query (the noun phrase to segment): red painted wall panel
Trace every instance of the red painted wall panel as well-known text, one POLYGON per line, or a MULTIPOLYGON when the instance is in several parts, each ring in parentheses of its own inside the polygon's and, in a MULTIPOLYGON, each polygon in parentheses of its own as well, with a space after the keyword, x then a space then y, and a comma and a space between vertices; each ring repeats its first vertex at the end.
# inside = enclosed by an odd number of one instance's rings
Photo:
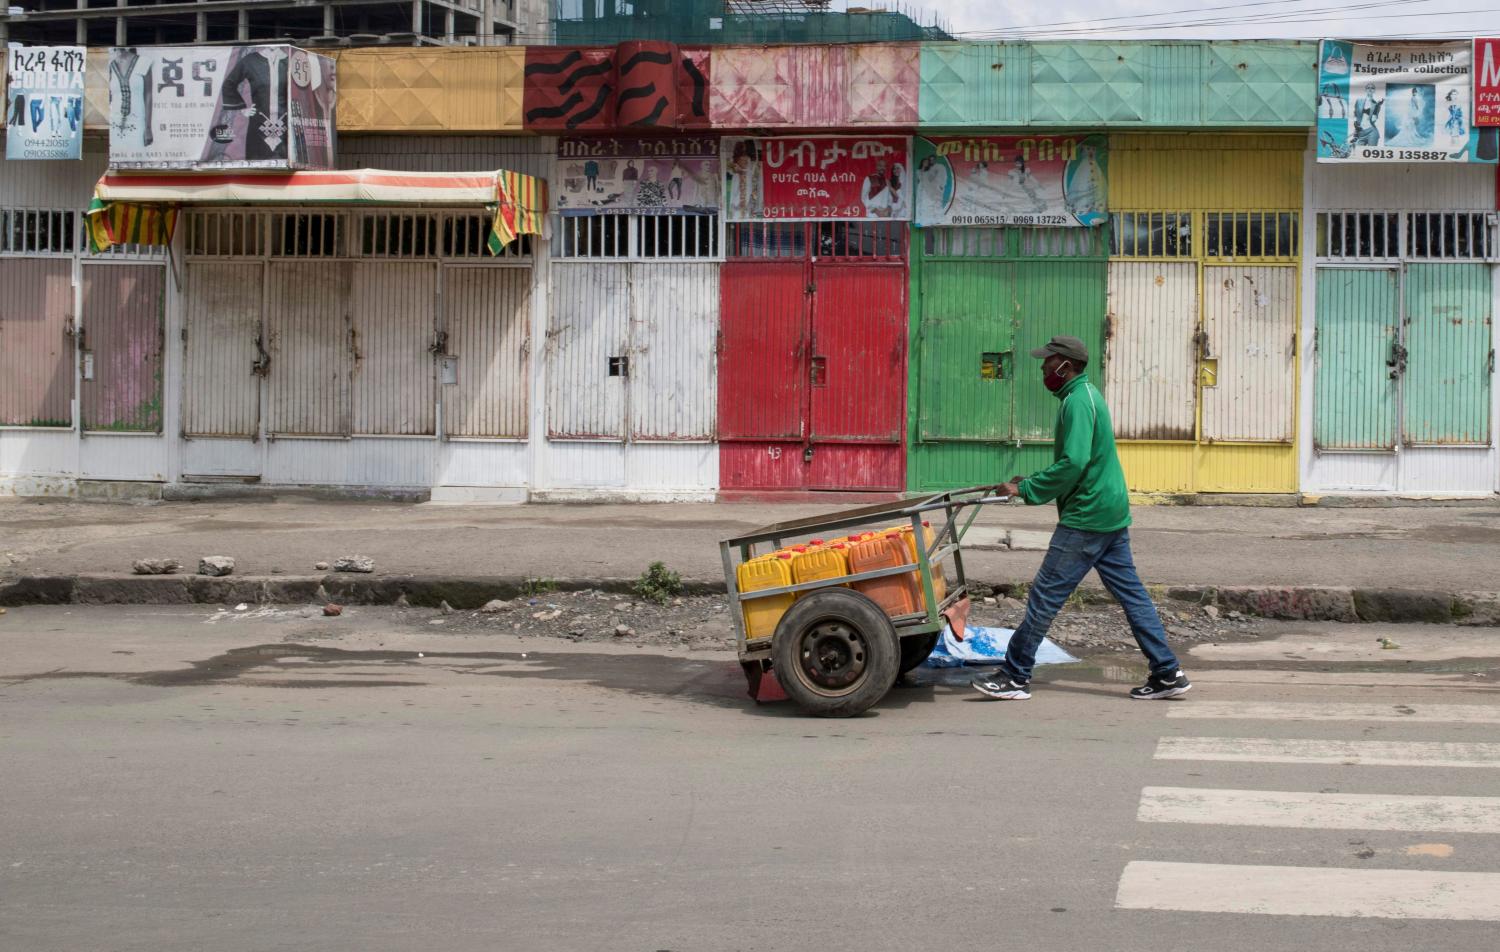
POLYGON ((721 332, 718 381, 719 434, 721 439, 801 440, 805 434, 807 297, 805 262, 726 262, 721 273, 721 332))
POLYGON ((900 443, 904 419, 906 371, 907 278, 905 265, 819 263, 814 265, 815 302, 814 307, 811 431, 814 441, 900 443))

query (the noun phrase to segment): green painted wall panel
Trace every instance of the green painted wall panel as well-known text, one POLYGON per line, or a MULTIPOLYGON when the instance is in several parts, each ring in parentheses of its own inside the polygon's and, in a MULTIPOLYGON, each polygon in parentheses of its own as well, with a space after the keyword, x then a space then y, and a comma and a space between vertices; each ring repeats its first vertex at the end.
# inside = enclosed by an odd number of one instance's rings
POLYGON ((968 443, 932 443, 913 446, 910 452, 908 470, 908 488, 912 491, 937 491, 1003 482, 1015 475, 1028 475, 1046 467, 1052 460, 1052 443, 1042 444, 1024 444, 1018 448, 1014 443, 990 444, 968 443))
POLYGON ((1320 268, 1317 273, 1316 366, 1314 402, 1314 443, 1321 450, 1391 449, 1397 437, 1397 381, 1389 363, 1396 353, 1400 318, 1400 278, 1396 269, 1320 268))
POLYGON ((1013 346, 1013 319, 1003 304, 1014 297, 1008 263, 987 261, 946 261, 930 263, 922 272, 918 360, 929 371, 920 375, 918 386, 918 440, 1002 440, 1010 437, 1012 410, 1011 378, 1016 362, 1013 346))
POLYGON ((1017 362, 1014 436, 1024 440, 1052 440, 1058 400, 1043 386, 1039 363, 1029 353, 1057 335, 1075 336, 1083 340, 1090 353, 1089 371, 1096 386, 1104 388, 1101 372, 1107 305, 1108 264, 1102 260, 1024 261, 1016 263, 1017 362))
POLYGON ((919 248, 913 256, 910 379, 908 485, 914 491, 924 491, 1001 481, 1013 475, 1032 472, 1050 463, 1057 399, 1043 387, 1038 363, 1028 353, 1056 334, 1082 337, 1094 355, 1102 354, 1108 265, 1102 253, 1107 243, 1101 232, 1097 244, 1098 258, 1024 258, 1020 232, 1010 229, 1003 238, 1003 255, 975 259, 927 258, 919 248), (1002 379, 984 379, 985 354, 1002 353, 1002 379))
POLYGON ((1179 128, 1206 125, 1229 128, 1308 127, 1315 123, 1317 42, 1277 41, 1120 41, 1008 43, 923 43, 919 111, 921 125, 932 128, 1056 126, 1134 128, 1179 128))
POLYGON ((1494 364, 1492 336, 1492 283, 1490 266, 1482 264, 1443 264, 1410 264, 1407 269, 1405 294, 1408 364, 1402 392, 1402 431, 1406 443, 1457 445, 1488 444, 1490 435, 1490 397, 1494 364))

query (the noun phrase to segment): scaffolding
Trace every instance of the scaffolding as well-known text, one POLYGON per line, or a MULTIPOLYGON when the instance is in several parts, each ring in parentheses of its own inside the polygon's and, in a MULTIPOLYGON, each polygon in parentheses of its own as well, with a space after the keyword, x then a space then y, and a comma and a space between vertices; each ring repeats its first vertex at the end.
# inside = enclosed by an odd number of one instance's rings
POLYGON ((566 45, 609 45, 632 40, 660 40, 686 45, 809 43, 831 44, 952 39, 935 16, 922 23, 917 12, 892 3, 865 5, 834 4, 831 0, 553 0, 554 42, 566 45))

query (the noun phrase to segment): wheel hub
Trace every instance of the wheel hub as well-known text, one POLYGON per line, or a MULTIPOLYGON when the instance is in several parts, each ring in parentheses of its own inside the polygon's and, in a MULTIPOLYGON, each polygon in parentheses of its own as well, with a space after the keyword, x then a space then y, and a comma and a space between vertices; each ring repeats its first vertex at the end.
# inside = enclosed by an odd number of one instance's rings
POLYGON ((867 646, 860 632, 844 623, 836 621, 827 621, 810 626, 801 636, 798 653, 799 666, 807 682, 813 687, 830 691, 841 691, 857 683, 864 675, 868 662, 867 646))

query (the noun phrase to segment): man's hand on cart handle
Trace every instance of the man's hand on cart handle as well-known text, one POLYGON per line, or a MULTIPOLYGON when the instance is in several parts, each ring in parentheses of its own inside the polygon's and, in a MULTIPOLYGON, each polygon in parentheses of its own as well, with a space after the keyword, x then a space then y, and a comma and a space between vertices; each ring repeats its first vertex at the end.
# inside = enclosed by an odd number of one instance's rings
POLYGON ((1013 476, 1010 481, 998 485, 994 487, 997 494, 1008 497, 1015 498, 1020 495, 1019 484, 1025 477, 1019 475, 1013 476))

